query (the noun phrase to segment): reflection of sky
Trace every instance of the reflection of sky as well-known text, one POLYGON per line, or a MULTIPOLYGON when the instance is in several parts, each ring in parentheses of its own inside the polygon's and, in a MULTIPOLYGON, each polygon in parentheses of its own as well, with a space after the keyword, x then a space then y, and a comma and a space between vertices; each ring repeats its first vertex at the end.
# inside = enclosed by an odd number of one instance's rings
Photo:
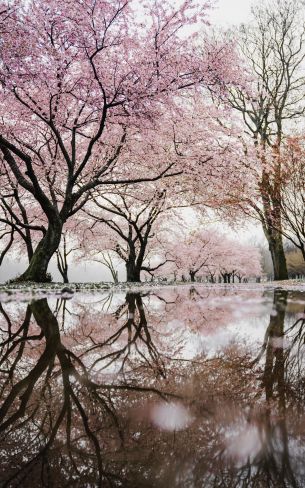
MULTIPOLYGON (((264 337, 271 315, 277 313, 273 308, 273 294, 250 289, 238 290, 219 289, 205 290, 198 288, 200 295, 194 295, 190 300, 189 287, 165 290, 155 292, 160 296, 152 294, 143 298, 146 317, 153 341, 157 341, 156 345, 160 353, 173 357, 191 359, 202 354, 208 357, 212 357, 231 345, 236 345, 244 346, 256 354, 264 341, 264 337)), ((68 302, 68 307, 75 312, 66 317, 67 323, 64 330, 69 330, 68 323, 74 323, 73 328, 77 328, 79 319, 90 322, 90 313, 94 325, 100 324, 107 332, 105 338, 111 336, 119 325, 113 318, 115 311, 125 303, 125 293, 121 292, 112 294, 111 299, 107 299, 107 293, 90 295, 76 295, 72 301, 68 302), (83 313, 78 315, 77 310, 83 313)), ((97 369, 104 375, 115 376, 120 368, 120 359, 102 372, 100 364, 97 369)), ((305 302, 299 298, 288 299, 288 309, 291 302, 300 311, 305 302)), ((112 350, 120 347, 120 340, 123 345, 126 340, 124 333, 117 343, 113 345, 112 350)), ((130 355, 130 359, 134 361, 138 353, 132 345, 130 355)), ((120 326, 128 318, 126 309, 121 318, 120 326)), ((145 352, 146 346, 142 342, 138 345, 140 352, 145 352)), ((89 362, 98 358, 98 353, 91 355, 89 362)), ((286 319, 288 324, 295 318, 293 314, 286 319)))
POLYGON ((217 328, 214 332, 205 335, 204 332, 190 334, 186 341, 182 356, 187 359, 191 359, 198 355, 203 353, 208 357, 213 357, 227 347, 234 344, 244 344, 249 348, 255 346, 259 346, 262 344, 269 321, 269 315, 266 310, 265 316, 259 318, 242 316, 238 319, 233 320, 230 324, 221 328, 217 328))
MULTIPOLYGON (((273 295, 271 291, 265 292, 261 289, 220 287, 208 288, 199 287, 192 294, 188 286, 179 288, 157 290, 143 297, 144 310, 151 336, 160 354, 186 359, 192 359, 199 355, 213 357, 226 348, 235 345, 244 346, 256 354, 263 343, 270 316, 277 313, 273 305, 273 295)), ((83 293, 75 294, 71 300, 65 302, 66 307, 63 332, 69 337, 70 332, 79 334, 78 343, 73 346, 75 351, 81 351, 87 340, 81 338, 81 334, 89 330, 102 342, 112 335, 127 319, 127 307, 117 321, 115 314, 125 303, 126 291, 110 294, 106 292, 87 294, 83 293), (84 329, 81 333, 78 328, 84 329)), ((305 303, 305 295, 299 294, 295 296, 291 294, 287 301, 286 328, 291 326, 296 316, 303 316, 305 303)), ((4 305, 12 317, 22 316, 22 310, 25 310, 26 303, 10 303, 4 305)), ((100 374, 114 376, 119 371, 121 358, 101 373, 101 364, 95 371, 99 370, 100 374)), ((115 344, 106 347, 110 350, 114 350, 126 343, 126 335, 124 332, 115 344)), ((85 357, 85 363, 88 365, 100 356, 100 350, 85 357)), ((54 311, 58 305, 58 297, 51 297, 48 302, 54 311)), ((138 353, 132 345, 130 355, 131 360, 135 360, 138 353)), ((141 342, 137 345, 140 352, 145 352, 146 346, 141 342)), ((58 309, 57 316, 61 324, 62 309, 58 309)), ((289 337, 285 344, 289 346, 289 337)))

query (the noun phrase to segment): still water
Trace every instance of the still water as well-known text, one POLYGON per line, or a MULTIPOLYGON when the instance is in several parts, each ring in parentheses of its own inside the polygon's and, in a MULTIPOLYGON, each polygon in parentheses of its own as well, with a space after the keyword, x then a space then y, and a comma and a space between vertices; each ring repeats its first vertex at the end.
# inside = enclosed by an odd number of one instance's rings
POLYGON ((5 300, 0 307, 0 442, 1 458, 0 487, 154 487, 158 488, 255 487, 305 487, 305 292, 255 289, 203 287, 167 288, 139 293, 114 293, 76 294, 69 300, 57 295, 35 300, 5 300))

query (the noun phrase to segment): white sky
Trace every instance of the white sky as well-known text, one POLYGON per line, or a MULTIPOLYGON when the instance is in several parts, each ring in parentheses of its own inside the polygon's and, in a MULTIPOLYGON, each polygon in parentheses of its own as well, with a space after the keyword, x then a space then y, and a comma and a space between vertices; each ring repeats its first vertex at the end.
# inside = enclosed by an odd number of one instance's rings
POLYGON ((212 24, 216 26, 228 27, 237 24, 248 21, 250 16, 251 5, 253 4, 253 0, 216 0, 216 5, 212 12, 211 10, 210 19, 212 24))

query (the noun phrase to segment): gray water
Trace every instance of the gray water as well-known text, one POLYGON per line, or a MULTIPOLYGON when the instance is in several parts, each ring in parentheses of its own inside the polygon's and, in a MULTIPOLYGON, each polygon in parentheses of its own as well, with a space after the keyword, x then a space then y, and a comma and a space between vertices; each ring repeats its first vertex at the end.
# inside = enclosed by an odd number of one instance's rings
POLYGON ((156 289, 140 293, 116 293, 75 294, 71 300, 53 296, 30 301, 9 297, 0 306, 0 446, 1 452, 0 485, 10 487, 165 487, 305 487, 305 344, 305 293, 295 291, 206 287, 156 289))

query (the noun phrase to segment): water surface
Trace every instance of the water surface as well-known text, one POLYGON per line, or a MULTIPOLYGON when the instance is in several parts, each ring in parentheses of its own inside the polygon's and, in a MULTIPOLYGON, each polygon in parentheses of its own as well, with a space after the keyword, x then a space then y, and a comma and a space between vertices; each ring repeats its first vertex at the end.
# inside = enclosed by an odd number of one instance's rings
POLYGON ((305 293, 294 291, 191 287, 181 287, 126 294, 77 294, 70 300, 55 296, 32 301, 7 301, 0 306, 0 412, 1 486, 18 487, 162 487, 305 487, 305 354, 305 293))

